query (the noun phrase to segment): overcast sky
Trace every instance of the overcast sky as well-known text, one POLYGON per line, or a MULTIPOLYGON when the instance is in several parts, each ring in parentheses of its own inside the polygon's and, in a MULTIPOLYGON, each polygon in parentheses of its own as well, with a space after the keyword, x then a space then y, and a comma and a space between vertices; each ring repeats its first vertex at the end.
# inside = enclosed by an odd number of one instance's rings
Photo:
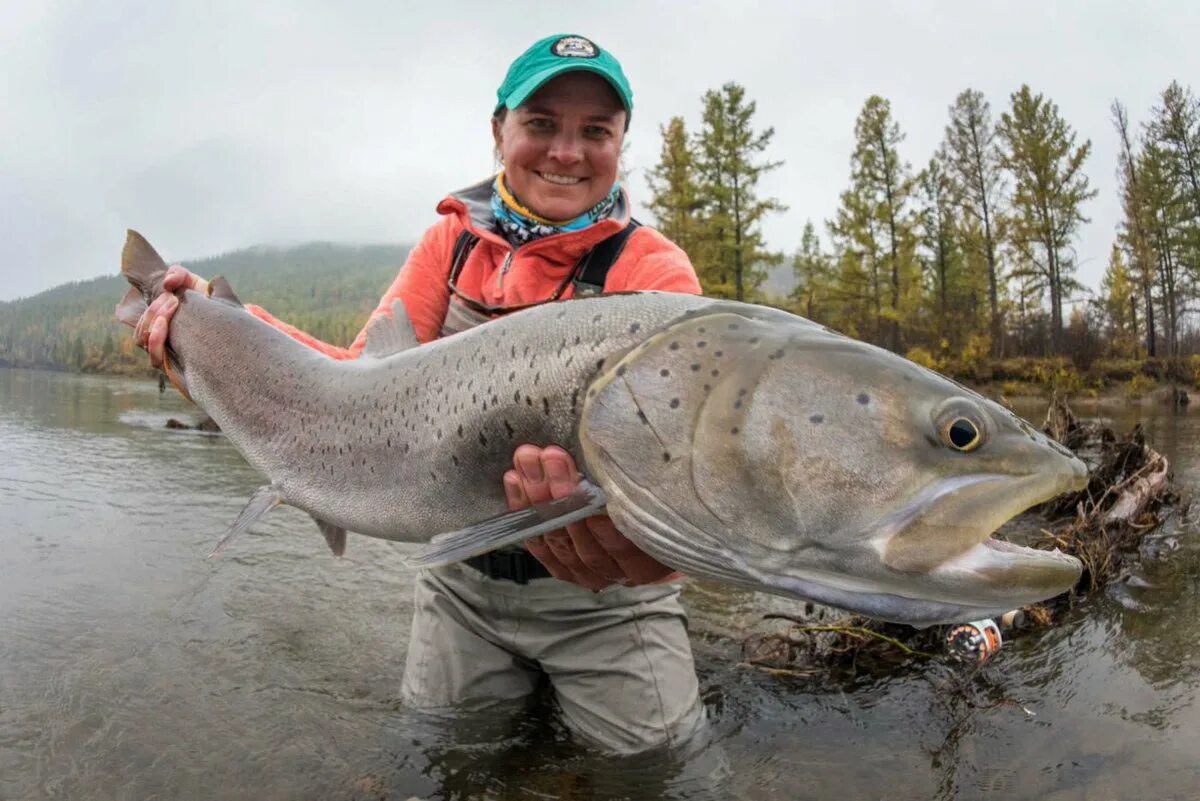
POLYGON ((435 220, 434 205, 445 193, 480 179, 493 168, 488 120, 497 87, 510 61, 535 39, 556 32, 580 32, 618 55, 634 88, 635 104, 627 163, 635 206, 649 199, 643 173, 658 160, 659 124, 680 113, 695 127, 703 91, 737 80, 758 104, 757 124, 777 129, 770 157, 786 161, 761 187, 790 207, 764 224, 769 247, 794 252, 806 218, 824 226, 846 185, 855 117, 870 94, 887 97, 906 138, 901 155, 917 169, 940 142, 954 96, 968 86, 984 91, 997 116, 1023 81, 1055 101, 1068 122, 1095 147, 1085 170, 1100 195, 1085 208, 1092 221, 1079 239, 1080 278, 1097 287, 1119 215, 1115 176, 1116 144, 1107 107, 1117 96, 1139 124, 1172 78, 1200 91, 1200 3, 1060 2, 951 3, 813 2, 608 2, 585 4, 517 2, 222 2, 69 2, 0 0, 0 300, 28 295, 65 281, 115 273, 125 228, 138 228, 170 259, 200 257, 254 244, 308 241, 411 242, 435 220))

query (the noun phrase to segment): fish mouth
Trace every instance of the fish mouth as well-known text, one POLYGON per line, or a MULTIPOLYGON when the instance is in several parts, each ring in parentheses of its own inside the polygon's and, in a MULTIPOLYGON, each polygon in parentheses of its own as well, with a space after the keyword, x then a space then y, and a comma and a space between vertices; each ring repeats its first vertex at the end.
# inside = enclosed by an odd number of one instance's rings
POLYGON ((1073 457, 1052 474, 1038 473, 1025 475, 983 474, 947 478, 934 482, 863 538, 869 546, 845 559, 838 570, 763 577, 779 591, 835 606, 869 617, 916 626, 958 622, 992 616, 1058 595, 1076 585, 1083 570, 1080 561, 1057 550, 1037 550, 993 538, 999 526, 1028 509, 1066 491, 1082 489, 1087 483, 1087 468, 1073 457))

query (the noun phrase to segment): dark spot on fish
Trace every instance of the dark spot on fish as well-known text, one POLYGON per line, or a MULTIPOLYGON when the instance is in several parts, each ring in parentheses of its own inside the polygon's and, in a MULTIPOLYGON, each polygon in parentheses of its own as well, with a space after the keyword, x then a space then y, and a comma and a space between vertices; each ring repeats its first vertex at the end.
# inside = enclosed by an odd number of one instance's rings
POLYGON ((463 436, 464 432, 463 426, 460 424, 457 429, 457 433, 460 438, 463 436))
POLYGON ((718 350, 714 351, 714 356, 717 357, 722 357, 723 355, 723 351, 721 350, 718 350))
POLYGON ((481 430, 479 433, 479 440, 481 445, 486 447, 488 443, 488 440, 484 432, 481 430))
POLYGON ((711 376, 715 378, 715 377, 719 376, 719 369, 713 369, 710 374, 711 376))
POLYGON ((703 389, 707 392, 711 390, 711 386, 707 383, 703 385, 703 389))
POLYGON ((660 376, 663 377, 668 377, 669 375, 669 370, 665 368, 664 368, 660 370, 660 376))
POLYGON ((736 409, 740 409, 742 405, 742 401, 740 399, 734 402, 734 408, 736 409))
POLYGON ((595 389, 589 389, 587 396, 589 399, 595 397, 596 393, 595 389))
POLYGON ((639 409, 637 412, 637 415, 640 421, 644 424, 650 424, 647 417, 642 410, 639 409))
POLYGON ((519 403, 520 401, 520 392, 521 391, 518 390, 514 391, 514 395, 513 402, 515 403, 519 403))
POLYGON ((515 430, 506 418, 503 422, 507 434, 510 439, 515 435, 515 430))
POLYGON ((531 396, 527 395, 525 398, 526 405, 530 407, 532 407, 532 400, 531 396))
POLYGON ((814 414, 809 417, 809 421, 814 424, 821 424, 824 420, 824 416, 820 414, 814 414))
POLYGON ((691 371, 696 372, 697 372, 701 369, 701 365, 698 363, 694 363, 690 365, 690 367, 691 371))
POLYGON ((616 371, 616 375, 619 377, 624 375, 626 370, 625 365, 619 365, 616 371))
POLYGON ((857 395, 856 400, 860 405, 867 405, 870 400, 869 396, 865 393, 861 393, 857 395))
POLYGON ((739 328, 739 324, 735 323, 732 323, 728 325, 728 329, 731 330, 736 330, 739 328))
POLYGON ((705 348, 707 344, 706 340, 701 340, 697 342, 697 347, 700 348, 705 348))
POLYGON ((741 397, 745 396, 747 393, 747 389, 743 388, 740 388, 737 396, 741 397))
POLYGON ((665 463, 669 463, 671 459, 670 453, 665 451, 663 453, 663 460, 665 463))
POLYGON ((670 408, 674 409, 679 407, 681 401, 677 398, 673 398, 669 403, 670 408))
POLYGON ((784 349, 780 348, 768 356, 768 358, 773 360, 782 358, 785 352, 784 349))
POLYGON ((544 415, 550 415, 550 408, 547 397, 542 397, 542 403, 544 415))
POLYGON ((535 373, 534 384, 535 386, 539 384, 540 382, 540 371, 539 371, 535 373))
POLYGON ((700 327, 697 329, 699 333, 703 334, 707 332, 705 327, 700 327))
POLYGON ((574 412, 576 411, 577 404, 579 392, 578 389, 573 391, 571 398, 571 411, 574 412))
POLYGON ((433 480, 436 481, 438 480, 438 477, 436 473, 432 470, 430 470, 430 475, 433 480))
POLYGON ((577 335, 574 340, 573 344, 577 346, 581 343, 581 337, 577 335))
POLYGON ((457 466, 459 465, 459 460, 457 456, 453 454, 451 454, 451 458, 454 465, 457 466))
POLYGON ((679 343, 677 341, 670 343, 669 348, 669 349, 673 351, 677 351, 680 347, 679 343))
POLYGON ((739 427, 735 427, 737 426, 731 428, 730 433, 733 435, 737 435, 740 431, 739 427))
POLYGON ((906 375, 902 377, 904 381, 910 382, 913 380, 911 376, 906 375))
POLYGON ((640 329, 640 323, 635 322, 630 326, 629 331, 631 333, 637 333, 640 329))
POLYGON ((508 377, 508 381, 511 382, 515 380, 515 371, 511 371, 508 377))
POLYGON ((600 322, 602 318, 602 314, 596 314, 593 318, 592 323, 596 323, 600 322))
POLYGON ((603 358, 597 361, 596 366, 596 370, 598 371, 602 370, 605 364, 606 360, 603 358))

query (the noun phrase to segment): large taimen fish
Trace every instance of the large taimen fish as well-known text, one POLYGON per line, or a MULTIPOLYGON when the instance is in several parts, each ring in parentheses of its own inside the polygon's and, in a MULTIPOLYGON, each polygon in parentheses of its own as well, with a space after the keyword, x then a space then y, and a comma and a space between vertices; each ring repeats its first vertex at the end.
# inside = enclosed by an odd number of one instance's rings
MULTIPOLYGON (((821 602, 878 618, 918 625, 979 618, 1055 595, 1074 584, 1082 569, 1076 559, 995 541, 988 535, 1016 513, 1087 481, 1083 463, 997 404, 904 359, 779 310, 685 295, 636 293, 546 304, 426 345, 418 345, 400 303, 372 322, 361 359, 337 362, 305 346, 247 313, 223 279, 214 279, 208 295, 184 290, 169 331, 167 372, 178 387, 213 417, 236 448, 268 478, 229 532, 237 533, 278 503, 290 504, 312 514, 335 552, 343 550, 347 531, 399 541, 428 543, 411 560, 418 565, 442 564, 523 539, 604 509, 627 537, 661 561, 697 577, 821 602), (573 454, 586 478, 573 496, 522 512, 508 514, 500 480, 518 444, 560 444, 573 454)), ((129 232, 121 268, 133 287, 118 308, 118 318, 132 326, 161 289, 166 264, 141 236, 129 232)))

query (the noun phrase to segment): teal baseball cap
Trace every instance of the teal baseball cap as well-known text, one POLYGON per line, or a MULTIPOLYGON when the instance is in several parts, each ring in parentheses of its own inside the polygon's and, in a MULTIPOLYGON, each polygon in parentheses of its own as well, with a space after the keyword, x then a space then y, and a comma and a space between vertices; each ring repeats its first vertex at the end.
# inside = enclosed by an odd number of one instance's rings
POLYGON ((573 34, 558 34, 538 40, 513 62, 497 92, 496 112, 502 107, 516 108, 545 83, 560 74, 572 71, 589 71, 604 77, 616 92, 627 112, 632 113, 632 91, 619 63, 613 55, 585 37, 573 34))

